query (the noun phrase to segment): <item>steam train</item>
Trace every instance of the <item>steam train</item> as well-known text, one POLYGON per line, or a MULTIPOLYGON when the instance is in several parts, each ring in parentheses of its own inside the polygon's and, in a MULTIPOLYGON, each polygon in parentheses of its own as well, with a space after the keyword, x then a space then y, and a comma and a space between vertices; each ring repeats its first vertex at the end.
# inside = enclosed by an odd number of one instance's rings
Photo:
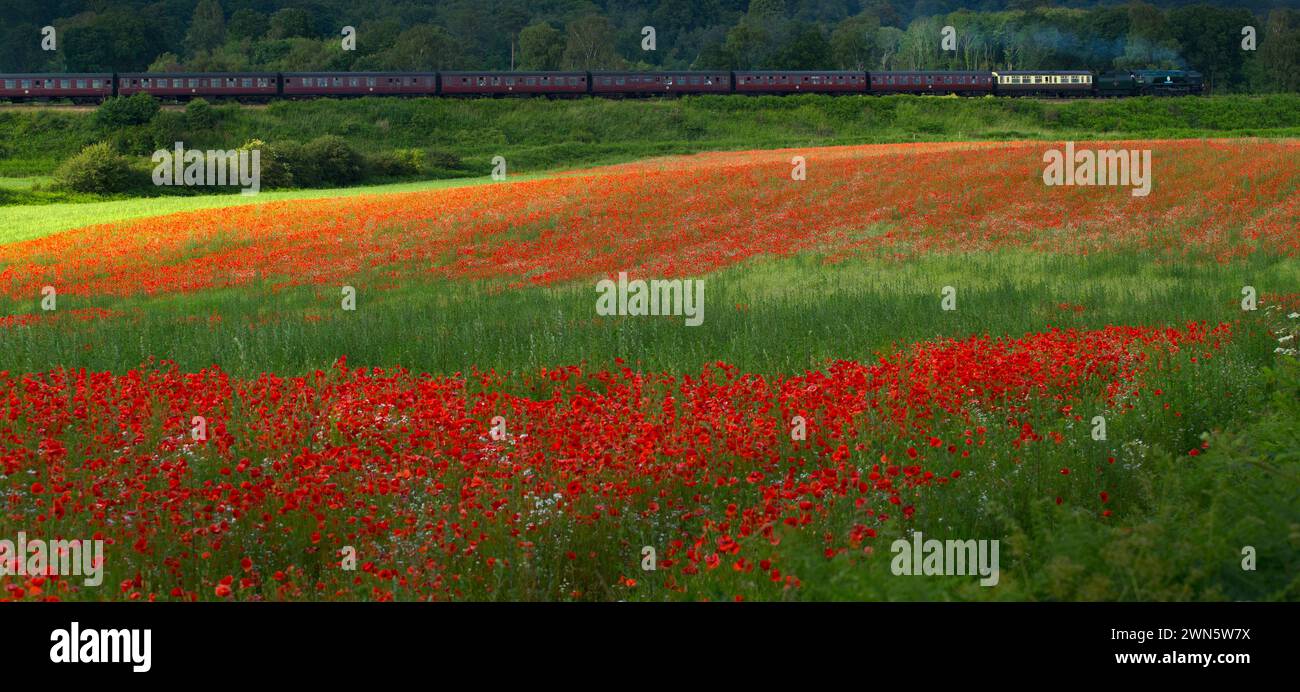
POLYGON ((65 100, 94 104, 110 97, 149 93, 163 100, 228 99, 257 102, 281 98, 388 96, 498 97, 508 96, 575 97, 579 96, 622 97, 697 94, 948 94, 964 96, 1110 97, 1204 94, 1204 82, 1199 72, 1178 70, 1115 71, 1099 75, 1083 70, 951 71, 776 71, 552 72, 284 72, 0 74, 0 99, 14 102, 65 100))

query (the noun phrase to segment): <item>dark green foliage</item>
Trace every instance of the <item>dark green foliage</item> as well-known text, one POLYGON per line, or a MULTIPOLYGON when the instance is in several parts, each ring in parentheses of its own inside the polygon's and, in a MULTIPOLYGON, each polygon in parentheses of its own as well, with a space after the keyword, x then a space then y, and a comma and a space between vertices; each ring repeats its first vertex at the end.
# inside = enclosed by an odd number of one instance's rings
POLYGON ((277 142, 264 147, 261 161, 264 189, 293 187, 304 188, 352 185, 361 180, 365 162, 360 154, 341 137, 334 135, 324 135, 304 144, 291 140, 277 142))
POLYGON ((106 100, 95 112, 95 123, 104 128, 116 128, 147 123, 160 111, 160 105, 157 99, 150 94, 139 93, 126 97, 114 97, 106 100))
POLYGON ((797 95, 786 97, 719 96, 617 101, 589 98, 571 100, 497 99, 372 99, 277 102, 265 108, 215 106, 216 127, 193 127, 189 111, 164 110, 145 124, 102 130, 96 114, 47 111, 0 112, 0 140, 7 149, 0 159, 0 176, 46 175, 89 143, 108 140, 118 152, 143 157, 182 140, 188 148, 229 150, 253 139, 263 142, 264 189, 332 185, 329 181, 420 176, 435 178, 484 176, 490 172, 492 156, 505 156, 512 173, 611 163, 649 156, 716 150, 938 140, 1182 138, 1245 135, 1279 137, 1300 135, 1300 95, 1112 99, 1050 103, 1029 99, 797 95), (328 135, 340 137, 363 161, 341 153, 341 174, 325 174, 300 144, 328 135), (424 161, 419 167, 395 161, 396 150, 424 151, 424 161))
POLYGON ((282 0, 184 0, 159 4, 150 0, 118 0, 89 7, 45 0, 8 0, 0 24, 0 72, 136 70, 176 62, 186 70, 265 70, 596 69, 618 67, 641 69, 984 69, 1013 66, 1047 69, 1191 68, 1203 73, 1215 91, 1291 92, 1300 87, 1300 14, 1290 0, 1157 0, 1120 4, 1112 0, 1086 0, 1064 3, 1039 0, 831 0, 815 2, 778 0, 650 0, 628 3, 539 3, 523 0, 398 0, 359 7, 351 0, 316 0, 307 4, 282 0), (41 51, 38 39, 41 25, 60 26, 59 51, 41 51), (954 26, 961 49, 938 51, 939 29, 954 26), (341 26, 357 27, 357 50, 339 51, 341 26), (1246 25, 1256 28, 1257 50, 1242 50, 1240 30, 1246 25), (641 27, 656 28, 656 50, 642 50, 641 27))
POLYGON ((109 194, 122 192, 138 186, 140 176, 132 169, 131 162, 125 157, 115 152, 109 143, 98 143, 87 147, 60 166, 54 173, 55 185, 61 189, 76 192, 102 194, 109 194))
POLYGON ((195 98, 186 105, 185 116, 187 126, 194 130, 202 130, 214 128, 218 121, 217 111, 205 100, 201 98, 195 98))
POLYGON ((377 177, 391 177, 396 178, 417 176, 422 172, 425 158, 424 152, 418 149, 399 149, 367 157, 366 163, 370 176, 377 177))

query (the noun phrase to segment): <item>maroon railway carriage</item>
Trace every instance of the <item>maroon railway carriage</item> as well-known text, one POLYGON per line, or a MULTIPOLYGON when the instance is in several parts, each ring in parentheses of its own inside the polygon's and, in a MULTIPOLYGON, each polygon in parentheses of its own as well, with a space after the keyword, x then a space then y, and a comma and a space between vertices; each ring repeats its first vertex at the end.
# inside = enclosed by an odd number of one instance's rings
POLYGON ((708 93, 731 93, 731 74, 726 71, 704 72, 609 72, 593 72, 591 93, 597 95, 643 95, 673 93, 703 94, 708 93))
POLYGON ((735 93, 865 93, 867 84, 865 72, 846 71, 736 71, 735 76, 735 93))
POLYGON ((431 96, 437 94, 437 72, 411 73, 369 72, 295 72, 282 74, 283 82, 283 96, 342 96, 381 95, 422 95, 431 96))
POLYGON ((440 95, 499 95, 522 94, 564 95, 582 95, 588 92, 588 77, 586 72, 441 72, 440 95))
POLYGON ((983 95, 993 93, 993 76, 991 72, 968 71, 874 71, 869 73, 871 92, 879 94, 904 93, 911 94, 940 94, 983 95))
POLYGON ((105 100, 113 95, 113 75, 109 73, 96 73, 94 74, 8 74, 0 75, 0 99, 13 100, 38 99, 57 99, 66 98, 78 101, 105 100))
POLYGON ((137 93, 148 93, 160 98, 230 97, 253 98, 259 97, 270 98, 278 95, 278 73, 213 72, 209 73, 122 73, 118 75, 118 95, 127 96, 137 93))

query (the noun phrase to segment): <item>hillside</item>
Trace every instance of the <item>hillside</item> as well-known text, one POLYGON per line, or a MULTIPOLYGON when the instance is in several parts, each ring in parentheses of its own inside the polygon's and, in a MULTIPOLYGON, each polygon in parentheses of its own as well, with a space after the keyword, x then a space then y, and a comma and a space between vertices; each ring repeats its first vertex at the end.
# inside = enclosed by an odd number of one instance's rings
POLYGON ((337 134, 364 155, 408 148, 425 150, 425 178, 473 177, 487 174, 492 156, 505 156, 511 173, 624 161, 649 156, 716 150, 848 144, 959 140, 1167 138, 1222 136, 1293 136, 1300 133, 1300 95, 1188 97, 1184 98, 1063 101, 992 98, 839 96, 801 95, 788 97, 712 96, 657 100, 524 100, 384 99, 285 101, 263 106, 222 105, 212 109, 216 122, 193 126, 180 108, 164 109, 147 124, 123 128, 101 127, 89 109, 0 109, 0 177, 49 176, 61 162, 88 144, 106 140, 145 163, 149 153, 181 141, 191 148, 234 148, 253 138, 275 144, 337 134))

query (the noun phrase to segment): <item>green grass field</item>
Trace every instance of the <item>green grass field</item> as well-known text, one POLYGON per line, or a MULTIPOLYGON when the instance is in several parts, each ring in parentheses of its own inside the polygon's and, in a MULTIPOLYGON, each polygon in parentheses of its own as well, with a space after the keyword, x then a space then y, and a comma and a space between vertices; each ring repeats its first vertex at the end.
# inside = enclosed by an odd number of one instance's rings
MULTIPOLYGON (((256 195, 223 194, 64 202, 45 204, 20 204, 0 206, 0 243, 20 241, 43 236, 54 232, 92 225, 188 211, 301 199, 305 200, 357 195, 396 193, 424 190, 443 189, 491 182, 491 177, 423 181, 354 187, 335 190, 296 190, 260 192, 256 195)), ((0 185, 7 181, 16 187, 27 187, 16 179, 0 179, 0 185)), ((528 179, 532 176, 526 175, 517 178, 528 179)))

